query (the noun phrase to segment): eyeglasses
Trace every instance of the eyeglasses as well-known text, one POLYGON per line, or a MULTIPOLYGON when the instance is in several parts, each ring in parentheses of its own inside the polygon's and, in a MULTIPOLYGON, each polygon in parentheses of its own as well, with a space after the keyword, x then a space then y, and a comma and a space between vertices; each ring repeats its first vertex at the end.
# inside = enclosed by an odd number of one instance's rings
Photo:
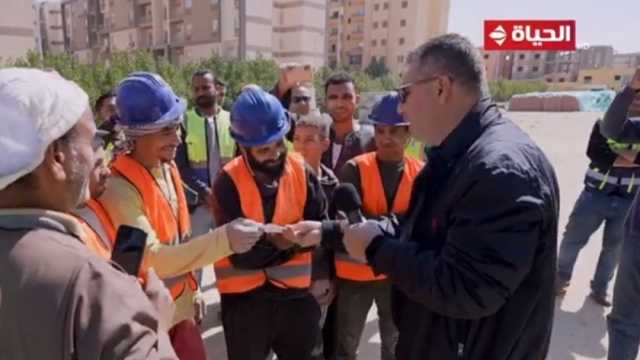
POLYGON ((407 100, 410 94, 410 90, 413 85, 419 85, 417 84, 427 83, 432 81, 438 79, 439 75, 436 75, 412 82, 409 82, 401 85, 395 90, 398 92, 400 103, 405 103, 407 100))
POLYGON ((310 96, 294 96, 292 99, 293 102, 295 103, 306 102, 310 102, 311 98, 310 96))

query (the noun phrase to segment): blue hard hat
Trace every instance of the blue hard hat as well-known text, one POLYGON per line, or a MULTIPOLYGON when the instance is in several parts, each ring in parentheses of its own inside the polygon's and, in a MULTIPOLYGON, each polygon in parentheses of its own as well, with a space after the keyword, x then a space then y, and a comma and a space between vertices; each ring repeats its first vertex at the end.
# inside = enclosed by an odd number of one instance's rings
POLYGON ((233 105, 231 113, 230 134, 238 144, 248 147, 261 146, 272 143, 285 137, 290 128, 290 124, 285 111, 279 100, 274 96, 259 88, 247 88, 242 92, 233 105))
POLYGON ((134 72, 120 82, 117 88, 116 105, 118 114, 117 121, 119 125, 133 127, 173 122, 181 116, 187 109, 187 102, 176 95, 168 84, 157 74, 146 72, 134 72))
POLYGON ((393 92, 383 96, 374 106, 368 118, 375 124, 395 126, 408 126, 409 122, 405 120, 403 116, 397 111, 400 103, 400 98, 397 92, 393 92))

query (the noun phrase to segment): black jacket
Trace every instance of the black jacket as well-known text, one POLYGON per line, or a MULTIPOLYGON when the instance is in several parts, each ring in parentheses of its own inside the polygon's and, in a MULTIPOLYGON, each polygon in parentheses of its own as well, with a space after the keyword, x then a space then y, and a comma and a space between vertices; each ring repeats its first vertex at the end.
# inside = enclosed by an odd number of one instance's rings
POLYGON ((336 135, 333 127, 330 132, 330 140, 331 144, 328 150, 323 153, 322 160, 322 164, 331 169, 335 173, 339 173, 339 172, 347 161, 357 156, 371 151, 375 151, 376 147, 374 139, 374 126, 367 124, 362 124, 356 123, 356 129, 345 137, 342 150, 335 167, 332 166, 332 149, 336 135))
POLYGON ((367 250, 367 257, 376 272, 388 275, 394 287, 392 301, 393 316, 400 333, 397 349, 397 360, 447 360, 451 359, 480 360, 543 360, 548 350, 554 313, 554 281, 556 261, 559 191, 553 168, 543 153, 523 131, 502 116, 495 105, 486 100, 478 102, 443 144, 430 152, 428 164, 415 180, 410 211, 400 240, 382 237, 375 238, 367 250))

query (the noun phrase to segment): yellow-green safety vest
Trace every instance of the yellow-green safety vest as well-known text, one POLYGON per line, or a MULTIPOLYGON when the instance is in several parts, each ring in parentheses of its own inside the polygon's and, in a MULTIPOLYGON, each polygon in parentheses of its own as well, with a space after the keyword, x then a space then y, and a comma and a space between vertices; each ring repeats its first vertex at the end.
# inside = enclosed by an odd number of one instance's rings
MULTIPOLYGON (((192 109, 186 113, 185 129, 186 131, 186 145, 189 161, 193 167, 204 167, 208 166, 208 155, 206 131, 204 124, 205 119, 199 115, 192 109)), ((230 134, 230 113, 224 110, 220 109, 217 113, 215 121, 220 158, 229 160, 235 156, 235 143, 230 134)))

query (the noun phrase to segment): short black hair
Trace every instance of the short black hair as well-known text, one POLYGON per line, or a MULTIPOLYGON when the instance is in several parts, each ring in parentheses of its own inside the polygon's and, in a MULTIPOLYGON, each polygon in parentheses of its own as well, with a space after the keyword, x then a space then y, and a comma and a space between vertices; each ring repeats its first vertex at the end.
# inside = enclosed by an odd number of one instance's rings
POLYGON ((214 82, 216 81, 216 77, 214 73, 210 70, 206 69, 199 69, 194 72, 191 79, 193 80, 193 78, 198 77, 203 77, 209 75, 211 75, 214 80, 214 82))
POLYGON ((352 83, 354 85, 354 89, 355 89, 357 93, 357 85, 354 78, 349 74, 345 72, 339 72, 331 75, 325 82, 324 90, 326 95, 329 86, 332 85, 336 85, 352 83))
POLYGON ((116 91, 112 89, 100 95, 95 102, 94 106, 94 110, 96 113, 100 111, 105 100, 110 99, 108 98, 116 97, 116 91))
POLYGON ((472 44, 470 40, 463 36, 455 33, 451 33, 435 37, 419 47, 410 55, 409 62, 416 62, 421 71, 428 72, 432 75, 434 74, 447 75, 466 88, 482 96, 488 95, 488 89, 485 74, 484 63, 477 48, 472 44))

